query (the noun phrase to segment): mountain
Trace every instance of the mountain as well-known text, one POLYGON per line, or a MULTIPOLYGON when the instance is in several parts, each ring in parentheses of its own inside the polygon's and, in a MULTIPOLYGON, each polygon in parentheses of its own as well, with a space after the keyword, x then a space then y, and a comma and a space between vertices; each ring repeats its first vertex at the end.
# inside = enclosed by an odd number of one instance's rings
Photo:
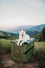
POLYGON ((17 36, 13 33, 5 32, 4 31, 0 31, 0 38, 11 39, 11 38, 17 36))
POLYGON ((30 28, 30 31, 40 31, 38 32, 42 31, 42 30, 45 26, 45 24, 41 24, 43 25, 33 26, 34 27, 30 28))
POLYGON ((6 31, 14 34, 19 35, 19 29, 22 28, 20 29, 25 29, 26 33, 30 35, 35 35, 41 31, 42 31, 42 30, 45 26, 45 24, 40 24, 42 25, 33 26, 29 25, 25 26, 21 26, 8 29, 8 31, 6 31))
POLYGON ((26 25, 28 26, 22 26, 16 27, 11 29, 10 32, 17 33, 15 34, 19 33, 20 28, 21 29, 25 29, 25 31, 26 31, 34 26, 26 25))
POLYGON ((16 35, 18 33, 20 28, 23 29, 25 29, 27 31, 36 31, 40 32, 45 26, 45 24, 40 24, 42 25, 32 26, 30 25, 17 27, 11 29, 10 32, 14 32, 16 35))
POLYGON ((27 31, 25 32, 31 36, 34 36, 40 33, 39 31, 27 31))
POLYGON ((6 31, 0 31, 0 36, 5 36, 16 35, 14 33, 4 32, 6 31))

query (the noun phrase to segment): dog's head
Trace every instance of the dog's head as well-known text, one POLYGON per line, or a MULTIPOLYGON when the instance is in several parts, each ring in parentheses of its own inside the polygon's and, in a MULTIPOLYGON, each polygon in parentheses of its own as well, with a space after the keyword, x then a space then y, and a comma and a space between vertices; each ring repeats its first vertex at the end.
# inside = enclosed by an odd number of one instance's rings
POLYGON ((25 34, 25 29, 21 30, 20 28, 19 34, 23 37, 25 34))

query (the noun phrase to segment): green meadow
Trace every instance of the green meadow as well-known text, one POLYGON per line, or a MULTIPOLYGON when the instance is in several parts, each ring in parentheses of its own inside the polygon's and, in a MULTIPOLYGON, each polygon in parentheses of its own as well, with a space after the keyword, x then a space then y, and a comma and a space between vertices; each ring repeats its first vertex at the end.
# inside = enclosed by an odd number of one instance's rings
MULTIPOLYGON (((12 46, 11 41, 11 40, 4 39, 0 39, 0 53, 10 53, 11 49, 11 44, 12 46)), ((43 42, 37 42, 37 40, 35 40, 34 43, 34 50, 38 50, 41 49, 39 50, 45 49, 45 41, 43 42)), ((33 44, 33 43, 32 42, 32 44, 33 44)))
POLYGON ((42 49, 40 50, 44 49, 45 51, 45 41, 43 42, 36 42, 34 43, 35 47, 33 47, 37 50, 38 49, 42 49))
POLYGON ((0 53, 6 53, 10 52, 11 48, 11 44, 10 40, 2 39, 0 39, 0 53))

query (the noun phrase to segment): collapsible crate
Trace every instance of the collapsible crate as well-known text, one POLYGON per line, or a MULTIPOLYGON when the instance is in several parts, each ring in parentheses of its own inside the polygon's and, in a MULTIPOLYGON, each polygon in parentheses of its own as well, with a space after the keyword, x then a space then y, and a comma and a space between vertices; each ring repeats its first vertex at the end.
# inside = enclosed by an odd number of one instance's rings
POLYGON ((29 44, 22 44, 24 45, 20 46, 21 45, 17 46, 16 43, 12 43, 11 48, 11 57, 14 61, 23 62, 27 62, 28 60, 32 55, 34 47, 34 43, 33 45, 34 42, 34 41, 29 44))

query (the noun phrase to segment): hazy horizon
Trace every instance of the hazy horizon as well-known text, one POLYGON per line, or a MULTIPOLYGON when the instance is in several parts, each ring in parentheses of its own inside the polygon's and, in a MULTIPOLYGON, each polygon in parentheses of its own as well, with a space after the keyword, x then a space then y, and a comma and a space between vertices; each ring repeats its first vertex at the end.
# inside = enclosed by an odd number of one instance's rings
POLYGON ((30 25, 36 25, 45 24, 45 0, 0 0, 0 29, 6 29, 19 26, 30 25))

